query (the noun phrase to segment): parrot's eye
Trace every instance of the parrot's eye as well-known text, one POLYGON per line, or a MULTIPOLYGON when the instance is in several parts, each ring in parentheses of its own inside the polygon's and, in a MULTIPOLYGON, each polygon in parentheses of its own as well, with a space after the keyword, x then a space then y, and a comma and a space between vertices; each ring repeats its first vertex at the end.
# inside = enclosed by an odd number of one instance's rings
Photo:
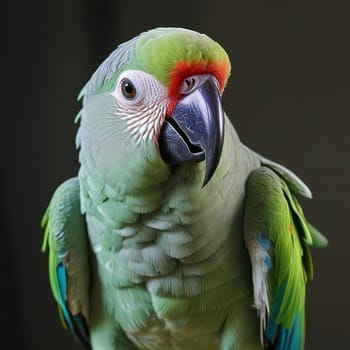
POLYGON ((183 81, 180 92, 183 94, 188 94, 193 91, 198 84, 196 77, 192 76, 193 77, 189 77, 183 81))
POLYGON ((185 79, 184 83, 184 87, 186 91, 191 91, 196 84, 196 82, 194 78, 193 77, 189 77, 191 78, 185 79))
MULTIPOLYGON (((183 80, 183 81, 180 88, 180 94, 186 95, 191 93, 198 88, 201 84, 205 82, 209 76, 209 74, 198 74, 200 75, 196 75, 190 76, 183 80)), ((217 80, 214 77, 215 81, 217 80)))
POLYGON ((128 79, 124 79, 121 84, 121 89, 122 93, 126 98, 130 99, 134 99, 136 95, 136 89, 133 83, 128 79))

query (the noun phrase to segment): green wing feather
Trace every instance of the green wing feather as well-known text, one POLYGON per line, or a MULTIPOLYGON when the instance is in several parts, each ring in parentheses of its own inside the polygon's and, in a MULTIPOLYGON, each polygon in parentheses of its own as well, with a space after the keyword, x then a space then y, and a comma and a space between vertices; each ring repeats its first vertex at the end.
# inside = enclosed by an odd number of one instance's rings
POLYGON ((281 175, 266 166, 262 166, 251 174, 247 182, 247 190, 245 206, 244 231, 247 247, 251 258, 254 290, 254 301, 260 315, 262 336, 266 347, 271 346, 275 349, 303 350, 305 334, 305 294, 306 282, 312 278, 313 274, 312 260, 308 245, 324 246, 327 241, 315 228, 307 222, 295 195, 298 188, 305 187, 298 184, 289 185, 291 181, 301 181, 288 177, 288 182, 283 179, 281 175))
POLYGON ((41 225, 45 229, 45 233, 42 248, 43 251, 49 250, 49 272, 50 284, 53 295, 58 304, 59 314, 64 326, 69 328, 79 342, 87 345, 89 336, 87 328, 89 321, 89 284, 90 274, 89 267, 87 233, 84 219, 80 211, 80 203, 79 184, 77 178, 73 178, 66 181, 57 188, 44 215, 41 225))

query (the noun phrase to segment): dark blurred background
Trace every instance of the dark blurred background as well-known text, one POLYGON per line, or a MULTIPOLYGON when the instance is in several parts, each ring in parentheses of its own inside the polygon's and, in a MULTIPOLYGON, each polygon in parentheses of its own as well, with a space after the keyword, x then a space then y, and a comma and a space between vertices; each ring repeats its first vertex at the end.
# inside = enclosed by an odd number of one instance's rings
POLYGON ((12 349, 79 349, 70 334, 61 327, 49 286, 47 271, 47 256, 39 251, 43 235, 39 223, 53 191, 59 183, 77 173, 78 164, 74 141, 76 130, 73 120, 80 108, 76 98, 80 90, 100 63, 118 44, 148 29, 158 26, 182 26, 206 33, 223 45, 232 59, 232 75, 223 99, 224 105, 244 143, 268 157, 289 166, 311 187, 315 199, 301 201, 308 218, 328 236, 330 243, 327 249, 313 249, 315 278, 308 286, 307 311, 307 349, 349 349, 350 274, 349 269, 350 246, 349 223, 349 183, 350 69, 350 1, 235 1, 139 1, 34 1, 4 1, 1 6, 1 142, 0 180, 1 206, 1 326, 1 343, 9 341, 12 349))

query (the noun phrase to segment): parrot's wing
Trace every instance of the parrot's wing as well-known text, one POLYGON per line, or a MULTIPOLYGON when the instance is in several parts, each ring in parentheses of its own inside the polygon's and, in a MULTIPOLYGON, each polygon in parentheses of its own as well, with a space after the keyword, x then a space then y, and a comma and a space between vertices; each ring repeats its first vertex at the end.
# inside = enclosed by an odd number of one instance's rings
POLYGON ((88 253, 89 249, 87 241, 87 233, 84 219, 80 211, 80 206, 79 183, 77 178, 73 178, 66 181, 58 187, 53 196, 42 220, 42 227, 45 228, 45 235, 42 250, 45 251, 48 247, 49 253, 49 271, 50 283, 53 294, 58 304, 59 313, 64 326, 69 328, 72 333, 77 340, 84 345, 88 345, 89 341, 88 327, 89 307, 89 260, 88 253))
POLYGON ((261 320, 261 337, 267 349, 271 348, 281 350, 303 350, 305 322, 305 289, 307 280, 311 279, 313 275, 312 261, 308 245, 323 246, 327 244, 327 239, 307 222, 293 192, 300 186, 292 186, 273 168, 263 166, 251 173, 247 181, 247 190, 244 211, 244 234, 252 265, 252 275, 254 290, 254 305, 257 309, 261 320))
POLYGON ((243 147, 247 149, 251 152, 255 154, 261 163, 261 164, 266 166, 272 169, 282 177, 292 191, 307 198, 312 198, 312 194, 311 191, 303 181, 294 173, 290 170, 284 166, 278 163, 272 161, 266 158, 254 151, 248 148, 247 146, 243 145, 243 147))

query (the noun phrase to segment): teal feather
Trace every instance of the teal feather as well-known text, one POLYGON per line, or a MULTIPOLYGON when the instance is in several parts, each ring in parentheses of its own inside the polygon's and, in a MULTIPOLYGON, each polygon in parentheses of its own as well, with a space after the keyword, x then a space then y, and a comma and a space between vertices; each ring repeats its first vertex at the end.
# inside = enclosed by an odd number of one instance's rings
POLYGON ((286 287, 286 283, 282 283, 277 292, 276 298, 272 308, 270 317, 267 323, 266 338, 266 345, 268 349, 272 348, 278 350, 300 350, 303 345, 303 340, 302 331, 303 327, 300 315, 296 313, 292 321, 291 325, 287 328, 281 324, 277 323, 276 320, 278 316, 280 308, 281 308, 286 287))

